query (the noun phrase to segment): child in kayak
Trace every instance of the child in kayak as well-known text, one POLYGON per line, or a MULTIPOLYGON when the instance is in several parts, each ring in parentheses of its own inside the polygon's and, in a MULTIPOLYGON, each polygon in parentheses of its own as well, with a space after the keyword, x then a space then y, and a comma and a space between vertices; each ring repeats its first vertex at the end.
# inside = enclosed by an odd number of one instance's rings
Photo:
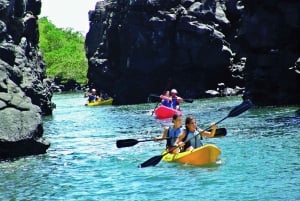
POLYGON ((156 141, 162 140, 167 138, 166 149, 170 152, 172 152, 174 150, 174 146, 173 145, 178 137, 181 132, 182 134, 182 115, 176 114, 174 114, 172 120, 173 126, 167 127, 165 128, 163 133, 161 137, 157 138, 155 138, 155 142, 156 141))
MULTIPOLYGON (((185 125, 186 127, 179 135, 177 139, 174 144, 174 146, 178 146, 183 149, 180 151, 190 151, 196 148, 203 146, 202 141, 201 143, 202 137, 214 137, 216 130, 216 124, 212 123, 211 126, 211 131, 204 131, 200 129, 197 129, 197 126, 195 118, 192 116, 188 116, 185 121, 185 125), (191 139, 189 141, 185 142, 185 141, 189 139, 191 139)), ((179 148, 175 151, 179 152, 179 148)))

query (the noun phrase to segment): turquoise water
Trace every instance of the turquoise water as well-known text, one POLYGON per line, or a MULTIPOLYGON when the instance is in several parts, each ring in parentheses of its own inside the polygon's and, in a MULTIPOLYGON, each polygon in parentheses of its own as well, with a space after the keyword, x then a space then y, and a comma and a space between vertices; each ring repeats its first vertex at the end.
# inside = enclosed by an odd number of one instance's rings
MULTIPOLYGON (((188 165, 160 162, 157 166, 140 169, 136 166, 156 155, 159 155, 164 146, 164 142, 141 142, 134 146, 119 149, 115 146, 116 140, 129 138, 142 139, 161 135, 164 126, 169 125, 170 121, 158 121, 150 114, 157 103, 151 103, 127 106, 85 107, 83 94, 75 93, 68 94, 56 94, 53 99, 57 106, 52 117, 44 117, 44 137, 52 143, 47 154, 0 162, 0 200, 99 200, 103 201, 128 200, 179 200, 183 201, 206 200, 300 200, 300 144, 299 129, 300 117, 295 117, 296 107, 291 107, 251 109, 237 117, 229 118, 219 124, 219 127, 226 127, 228 133, 226 137, 209 139, 204 139, 203 143, 213 143, 222 149, 221 164, 209 167, 196 167, 188 165)), ((196 100, 192 103, 186 103, 182 104, 183 113, 195 115, 201 128, 206 128, 212 121, 216 122, 226 116, 233 107, 241 103, 241 97, 231 97, 196 100)))

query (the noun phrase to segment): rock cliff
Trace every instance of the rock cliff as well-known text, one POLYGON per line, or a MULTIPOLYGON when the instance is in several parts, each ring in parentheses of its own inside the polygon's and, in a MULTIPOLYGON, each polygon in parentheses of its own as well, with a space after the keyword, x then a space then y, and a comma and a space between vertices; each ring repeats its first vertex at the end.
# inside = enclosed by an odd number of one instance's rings
POLYGON ((86 36, 86 52, 89 64, 88 77, 90 86, 106 91, 114 95, 117 104, 128 104, 145 102, 150 93, 160 93, 167 89, 176 88, 182 97, 195 98, 205 97, 207 90, 217 88, 219 83, 227 87, 242 90, 246 87, 245 96, 250 97, 256 105, 275 105, 300 104, 299 92, 299 57, 300 53, 298 40, 300 27, 299 16, 300 3, 294 0, 261 1, 257 0, 201 0, 109 0, 96 2, 95 10, 89 11, 90 29, 86 36))
POLYGON ((52 113, 53 105, 51 98, 53 93, 51 89, 51 81, 46 79, 45 70, 45 65, 38 47, 39 37, 38 25, 37 21, 41 8, 41 0, 0 0, 0 116, 1 120, 0 137, 0 159, 25 155, 45 153, 50 144, 42 138, 43 133, 42 118, 43 114, 47 115, 52 113))

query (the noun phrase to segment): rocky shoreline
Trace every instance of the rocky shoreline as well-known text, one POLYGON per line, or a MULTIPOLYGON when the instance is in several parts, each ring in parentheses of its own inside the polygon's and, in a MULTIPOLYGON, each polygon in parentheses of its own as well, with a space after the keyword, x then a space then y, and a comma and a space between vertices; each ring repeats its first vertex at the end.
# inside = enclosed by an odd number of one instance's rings
POLYGON ((43 130, 42 115, 51 115, 54 105, 51 100, 53 94, 52 81, 46 78, 46 66, 38 46, 39 39, 38 22, 38 18, 41 8, 41 1, 37 0, 16 0, 10 1, 4 0, 0 0, 0 116, 1 120, 0 137, 0 159, 15 157, 34 154, 41 154, 46 152, 50 144, 43 139, 43 130))

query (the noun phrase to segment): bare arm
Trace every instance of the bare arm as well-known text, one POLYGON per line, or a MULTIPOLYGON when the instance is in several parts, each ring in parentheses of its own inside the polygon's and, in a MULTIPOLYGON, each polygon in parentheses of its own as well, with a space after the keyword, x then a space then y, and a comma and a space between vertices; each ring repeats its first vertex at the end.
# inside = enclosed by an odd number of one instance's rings
POLYGON ((213 122, 211 125, 211 131, 210 132, 208 131, 200 131, 202 136, 205 137, 211 138, 214 137, 214 136, 216 132, 216 128, 217 128, 215 124, 213 122))
POLYGON ((155 137, 154 139, 155 141, 159 141, 163 140, 168 137, 168 132, 169 128, 165 128, 163 133, 161 137, 155 137))
POLYGON ((171 101, 172 100, 171 97, 166 96, 162 95, 160 95, 160 98, 163 99, 171 101))
POLYGON ((178 103, 179 103, 183 102, 183 98, 182 98, 178 96, 177 95, 177 99, 178 103))

